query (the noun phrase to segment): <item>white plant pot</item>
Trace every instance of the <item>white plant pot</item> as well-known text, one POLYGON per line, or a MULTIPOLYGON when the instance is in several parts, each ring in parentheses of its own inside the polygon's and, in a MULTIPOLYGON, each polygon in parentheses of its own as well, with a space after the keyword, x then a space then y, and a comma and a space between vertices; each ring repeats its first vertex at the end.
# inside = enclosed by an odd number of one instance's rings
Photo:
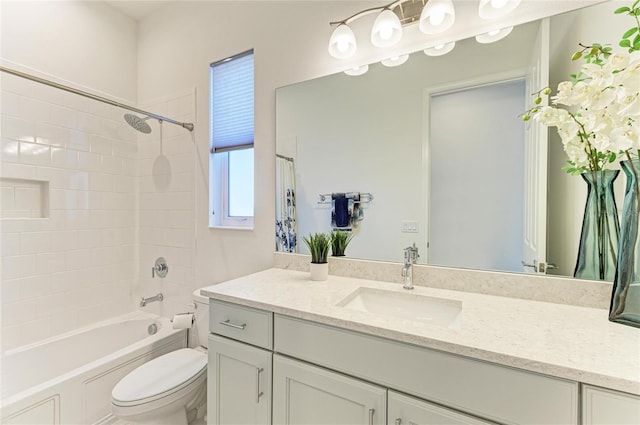
POLYGON ((310 263, 310 273, 312 281, 323 281, 327 280, 328 276, 328 263, 310 263))

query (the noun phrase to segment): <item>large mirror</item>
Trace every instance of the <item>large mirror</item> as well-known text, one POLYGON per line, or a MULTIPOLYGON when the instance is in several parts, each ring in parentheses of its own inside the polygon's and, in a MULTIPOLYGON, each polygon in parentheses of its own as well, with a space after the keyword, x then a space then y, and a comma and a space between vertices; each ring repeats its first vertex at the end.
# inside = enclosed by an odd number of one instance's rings
MULTIPOLYGON (((516 27, 508 37, 494 44, 478 44, 474 38, 458 41, 452 52, 435 58, 416 51, 405 64, 393 68, 373 63, 366 74, 355 77, 340 73, 277 89, 276 96, 276 228, 276 250, 308 253, 301 238, 315 232, 328 232, 335 228, 348 231, 354 236, 346 251, 347 257, 387 261, 403 261, 403 249, 415 243, 421 255, 417 263, 524 273, 534 260, 556 264, 556 274, 572 275, 579 236, 585 192, 578 179, 557 171, 566 160, 556 147, 551 149, 552 159, 547 161, 546 150, 532 151, 531 146, 546 140, 519 117, 530 105, 542 55, 550 57, 551 85, 568 78, 571 55, 579 41, 594 42, 602 39, 579 40, 588 32, 586 20, 613 14, 613 6, 606 3, 516 27), (341 224, 344 207, 348 213, 349 221, 341 224), (548 33, 552 35, 548 47, 544 42, 548 33), (558 192, 558 188, 571 193, 570 197, 558 192)), ((601 38, 603 26, 614 41, 618 30, 615 24, 601 26, 597 36, 601 38)))

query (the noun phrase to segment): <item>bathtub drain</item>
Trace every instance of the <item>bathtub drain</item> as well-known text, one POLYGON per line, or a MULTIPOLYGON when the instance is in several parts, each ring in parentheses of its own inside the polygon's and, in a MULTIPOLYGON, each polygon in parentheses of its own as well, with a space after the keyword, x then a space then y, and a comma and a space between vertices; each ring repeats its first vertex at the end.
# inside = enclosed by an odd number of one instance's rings
POLYGON ((149 335, 153 335, 157 333, 157 326, 156 324, 152 324, 148 326, 148 333, 149 335))

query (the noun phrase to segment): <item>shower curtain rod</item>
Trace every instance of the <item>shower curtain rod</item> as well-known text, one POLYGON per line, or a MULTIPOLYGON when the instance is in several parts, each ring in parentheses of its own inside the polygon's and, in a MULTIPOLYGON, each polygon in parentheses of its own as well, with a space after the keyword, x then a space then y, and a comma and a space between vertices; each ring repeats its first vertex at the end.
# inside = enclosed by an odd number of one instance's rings
POLYGON ((2 66, 0 66, 0 71, 43 84, 69 92, 95 100, 114 106, 118 107, 162 121, 181 126, 191 132, 194 128, 194 123, 184 123, 137 108, 124 104, 99 96, 48 80, 2 66))

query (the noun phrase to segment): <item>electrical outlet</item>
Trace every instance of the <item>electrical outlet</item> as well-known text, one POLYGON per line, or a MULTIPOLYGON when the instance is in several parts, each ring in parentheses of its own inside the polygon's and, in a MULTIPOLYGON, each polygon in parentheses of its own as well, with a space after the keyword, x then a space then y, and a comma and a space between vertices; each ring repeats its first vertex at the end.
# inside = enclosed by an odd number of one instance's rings
POLYGON ((404 233, 418 233, 418 222, 416 221, 403 221, 402 224, 401 232, 404 233))

